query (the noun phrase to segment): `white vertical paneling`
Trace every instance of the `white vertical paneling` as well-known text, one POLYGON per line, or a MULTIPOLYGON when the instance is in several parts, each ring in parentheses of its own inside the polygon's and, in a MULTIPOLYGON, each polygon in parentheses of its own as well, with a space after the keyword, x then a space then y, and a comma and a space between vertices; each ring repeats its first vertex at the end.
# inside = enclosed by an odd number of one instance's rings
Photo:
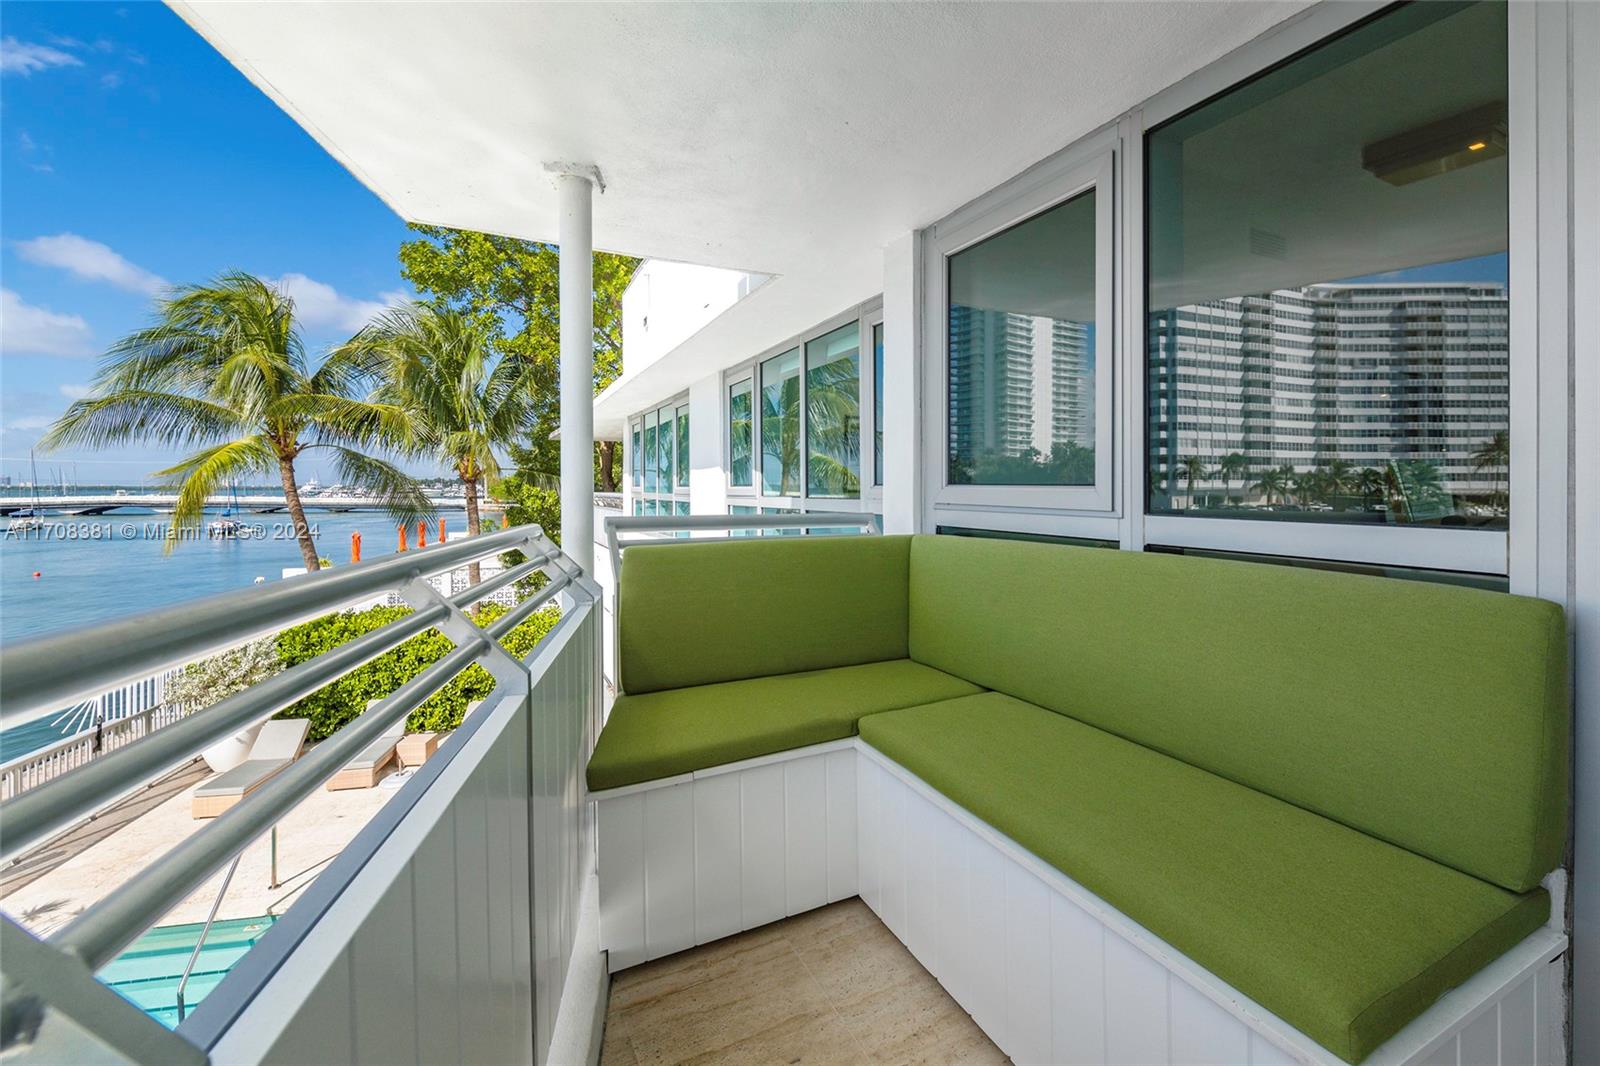
POLYGON ((1542 966, 1536 977, 1536 1047, 1533 1061, 1559 1066, 1563 1066, 1566 1055, 1566 1044, 1564 1030, 1565 1015, 1564 966, 1559 959, 1542 966))
POLYGON ((1095 918, 1061 895, 1053 893, 1051 901, 1052 1040, 1053 1058, 1057 1063, 1090 1065, 1105 1062, 1104 926, 1095 918))
POLYGON ((290 1026, 284 1028, 282 1035, 262 1058, 263 1066, 304 1066, 308 1063, 317 1063, 322 1066, 352 1066, 356 1062, 351 1025, 352 998, 350 958, 347 950, 337 957, 323 975, 290 1026))
POLYGON ((937 870, 935 810, 932 806, 908 795, 904 816, 906 899, 905 907, 906 945, 926 969, 933 970, 938 968, 936 956, 938 936, 936 879, 937 870))
POLYGON ((691 947, 696 943, 695 924, 694 810, 692 784, 685 782, 643 793, 644 820, 645 908, 645 939, 646 957, 655 958, 691 947))
POLYGON ((967 919, 968 911, 967 852, 970 833, 945 811, 937 810, 934 821, 934 845, 936 860, 935 890, 938 940, 934 950, 935 965, 934 974, 957 1001, 965 1006, 971 1001, 970 983, 959 979, 963 972, 960 960, 971 957, 972 929, 967 919))
POLYGON ((879 833, 882 803, 881 792, 885 773, 873 759, 859 757, 856 761, 857 771, 857 846, 858 850, 857 867, 858 890, 863 901, 876 913, 881 914, 881 842, 879 833))
POLYGON ((1018 1066, 1031 1066, 1052 1062, 1051 1001, 1052 960, 1050 891, 1042 881, 1017 864, 1005 863, 1005 986, 1007 1019, 1004 1030, 1011 1045, 1002 1047, 1018 1066))
POLYGON ((415 938, 415 994, 413 1004, 418 1043, 416 1060, 423 1063, 448 1062, 458 1054, 460 1035, 460 994, 457 967, 456 921, 443 919, 457 914, 455 887, 455 848, 452 824, 448 820, 434 827, 412 863, 413 899, 415 938))
POLYGON ((784 768, 781 763, 761 766, 740 773, 742 822, 741 837, 741 894, 743 927, 750 928, 785 917, 785 852, 782 829, 784 822, 784 768))
POLYGON ((739 775, 731 773, 693 781, 695 838, 694 842, 696 929, 698 942, 704 943, 738 932, 742 928, 741 855, 741 789, 739 775))
POLYGON ((609 952, 608 967, 613 972, 644 960, 645 926, 644 847, 644 811, 642 793, 603 800, 598 805, 598 868, 599 872, 601 945, 609 952))
POLYGON ((489 1040, 492 1019, 489 954, 490 922, 487 843, 482 767, 470 776, 452 807, 455 829, 458 969, 462 1061, 481 1060, 494 1049, 489 1040))
POLYGON ((482 775, 486 817, 485 831, 488 861, 489 955, 490 1004, 497 1026, 504 1025, 499 1019, 513 1019, 516 1009, 510 932, 512 927, 511 861, 506 849, 509 836, 509 752, 506 745, 495 745, 474 776, 482 775))
POLYGON ((828 777, 825 757, 817 756, 783 762, 784 806, 782 829, 785 852, 784 867, 786 891, 785 913, 793 915, 819 907, 827 902, 828 842, 827 836, 828 796, 828 777))
POLYGON ((827 852, 826 897, 829 903, 856 896, 858 887, 857 796, 856 752, 847 749, 827 753, 823 758, 826 769, 827 806, 826 813, 827 852))
POLYGON ((1289 1052, 1253 1030, 1249 1036, 1249 1066, 1298 1066, 1298 1061, 1289 1052))
POLYGON ((403 875, 392 884, 353 937, 349 954, 352 970, 352 996, 355 1057, 358 1062, 408 1062, 417 1060, 415 1000, 414 940, 410 933, 415 925, 411 878, 403 875))
POLYGON ((1536 1002, 1536 981, 1530 976, 1509 992, 1500 1003, 1500 1061, 1508 1066, 1536 1062, 1537 1031, 1536 1002))
POLYGON ((905 848, 905 812, 907 801, 907 788, 898 778, 885 773, 882 783, 881 805, 882 815, 878 828, 880 852, 879 887, 881 903, 878 913, 885 925, 904 943, 907 939, 905 920, 906 887, 905 848))
POLYGON ((1005 954, 1006 860, 993 846, 968 832, 971 841, 968 853, 969 911, 968 918, 972 935, 971 964, 975 966, 974 983, 974 1005, 970 1010, 978 1024, 995 1037, 1004 1051, 1011 1042, 1007 1029, 1005 954))
POLYGON ((1497 1008, 1491 1008, 1481 1014, 1464 1028, 1459 1035, 1458 1054, 1460 1066, 1499 1066, 1499 1013, 1497 1008))
POLYGON ((1457 1041, 1455 1037, 1451 1037, 1415 1062, 1414 1066, 1457 1066, 1457 1041))
POLYGON ((1105 940, 1106 1063, 1135 1065, 1170 1062, 1168 1042, 1168 972, 1164 967, 1121 936, 1108 933, 1105 940))
POLYGON ((1181 979, 1173 978, 1169 984, 1171 1060, 1174 1064, 1209 1064, 1213 1066, 1235 1066, 1249 1061, 1249 1029, 1211 999, 1181 979))

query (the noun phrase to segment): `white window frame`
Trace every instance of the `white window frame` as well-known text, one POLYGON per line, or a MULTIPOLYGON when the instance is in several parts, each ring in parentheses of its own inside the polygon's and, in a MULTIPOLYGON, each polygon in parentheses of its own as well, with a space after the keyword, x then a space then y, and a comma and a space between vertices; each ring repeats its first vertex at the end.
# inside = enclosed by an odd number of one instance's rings
POLYGON ((1234 519, 1146 513, 1145 220, 1144 137, 1149 130, 1392 7, 1377 0, 1350 0, 1311 7, 1170 87, 923 231, 923 420, 921 528, 961 527, 1107 540, 1129 551, 1155 545, 1508 576, 1512 591, 1564 599, 1567 457, 1565 290, 1557 281, 1571 223, 1564 169, 1567 105, 1563 63, 1535 61, 1542 48, 1560 54, 1561 5, 1510 4, 1508 31, 1510 335, 1510 531, 1234 519), (1063 506, 1037 491, 947 485, 947 256, 1070 196, 1063 177, 1099 154, 1114 159, 1115 202, 1112 305, 1104 320, 1114 335, 1108 363, 1097 320, 1097 363, 1114 369, 1097 375, 1096 438, 1109 427, 1114 443, 1105 449, 1112 464, 1111 500, 1095 499, 1092 506, 1063 506), (999 489, 979 494, 949 491, 966 488, 999 489))
MULTIPOLYGON (((639 514, 644 500, 650 500, 659 505, 663 500, 673 505, 673 513, 677 513, 677 503, 688 504, 690 499, 690 485, 678 483, 677 411, 690 407, 686 391, 668 399, 652 404, 630 416, 626 421, 627 445, 625 449, 625 467, 623 483, 626 487, 626 514, 639 514), (659 485, 659 450, 661 446, 658 421, 656 445, 658 454, 656 466, 658 486, 652 490, 645 487, 643 475, 644 452, 643 433, 647 418, 653 415, 658 417, 662 410, 672 411, 674 434, 672 469, 672 486, 664 492, 659 485), (635 465, 632 453, 631 436, 635 428, 641 432, 641 443, 639 463, 640 482, 637 487, 634 483, 635 465)), ((691 412, 691 434, 693 429, 691 412)))
POLYGON ((722 379, 722 393, 719 407, 721 421, 726 431, 721 460, 727 486, 726 493, 730 500, 755 500, 758 496, 757 488, 759 456, 755 449, 758 417, 757 374, 753 364, 745 364, 738 370, 725 373, 722 379), (751 478, 749 485, 735 485, 732 481, 732 397, 734 388, 741 384, 748 384, 751 398, 751 453, 750 458, 751 478))

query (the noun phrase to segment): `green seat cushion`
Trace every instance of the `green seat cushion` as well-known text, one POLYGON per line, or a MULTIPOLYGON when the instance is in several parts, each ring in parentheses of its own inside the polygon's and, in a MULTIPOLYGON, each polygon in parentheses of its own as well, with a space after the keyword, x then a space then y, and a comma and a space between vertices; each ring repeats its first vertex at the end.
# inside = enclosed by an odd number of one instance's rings
POLYGON ((861 738, 964 808, 1347 1061, 1358 1062, 1452 988, 1539 928, 1549 916, 1546 892, 1514 893, 1091 726, 1001 694, 985 694, 869 716, 860 721, 861 738))
POLYGON ((588 763, 587 778, 590 790, 609 789, 852 736, 862 715, 968 695, 980 691, 975 685, 906 659, 618 697, 588 763))
POLYGON ((1509 889, 1527 891, 1558 865, 1565 839, 1568 762, 1567 636, 1561 608, 1547 601, 1467 588, 1254 563, 956 537, 918 536, 911 553, 909 654, 913 659, 1117 734, 1509 889))
POLYGON ((618 589, 620 688, 634 694, 906 657, 909 537, 756 537, 744 542, 632 546, 625 551, 618 589))

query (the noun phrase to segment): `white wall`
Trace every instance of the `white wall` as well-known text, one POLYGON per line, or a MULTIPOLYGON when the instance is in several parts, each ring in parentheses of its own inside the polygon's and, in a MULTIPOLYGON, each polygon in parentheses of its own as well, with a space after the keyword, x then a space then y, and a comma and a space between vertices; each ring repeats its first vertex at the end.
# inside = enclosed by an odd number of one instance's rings
POLYGON ((885 248, 884 256, 883 326, 884 330, 884 481, 882 506, 885 533, 917 533, 921 510, 921 364, 922 237, 920 232, 907 232, 885 248))
POLYGON ((623 296, 623 370, 632 375, 660 359, 766 280, 764 275, 657 260, 646 260, 635 273, 623 296))
POLYGON ((727 449, 727 425, 723 410, 721 373, 707 376, 691 385, 689 392, 690 420, 690 505, 692 514, 726 514, 727 498, 726 472, 722 461, 727 449))

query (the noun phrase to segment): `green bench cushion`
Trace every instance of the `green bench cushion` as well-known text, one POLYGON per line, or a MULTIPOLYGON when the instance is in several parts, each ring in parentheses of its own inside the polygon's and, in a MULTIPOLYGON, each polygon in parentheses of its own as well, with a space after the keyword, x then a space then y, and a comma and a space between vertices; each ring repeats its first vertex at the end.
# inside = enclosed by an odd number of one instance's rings
POLYGON ((634 694, 906 657, 909 537, 873 537, 753 538, 747 542, 631 546, 625 552, 618 596, 620 688, 634 694))
POLYGON ((855 735, 857 720, 865 714, 963 696, 980 691, 975 685, 906 659, 618 697, 587 767, 589 789, 601 791, 855 735))
POLYGON ((1241 562, 955 537, 917 536, 911 550, 909 655, 920 662, 1112 732, 1510 889, 1530 890, 1559 863, 1565 839, 1568 715, 1565 625, 1559 606, 1545 601, 1465 588, 1241 562))
POLYGON ((1515 894, 1104 731, 996 692, 871 716, 859 722, 863 740, 1237 989, 1348 1061, 1358 1062, 1447 991, 1524 939, 1548 919, 1549 901, 1544 890, 1515 894))

